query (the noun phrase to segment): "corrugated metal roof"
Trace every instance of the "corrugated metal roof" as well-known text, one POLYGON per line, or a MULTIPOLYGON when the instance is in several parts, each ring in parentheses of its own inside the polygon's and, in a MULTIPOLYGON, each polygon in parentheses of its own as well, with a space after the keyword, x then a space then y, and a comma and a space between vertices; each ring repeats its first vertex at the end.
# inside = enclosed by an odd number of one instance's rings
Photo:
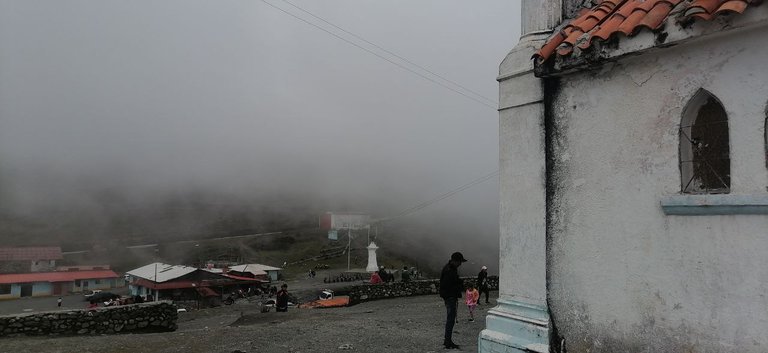
POLYGON ((267 271, 278 271, 283 269, 275 267, 259 264, 244 264, 242 265, 231 266, 229 269, 232 271, 241 272, 249 272, 255 275, 265 275, 267 271))
POLYGON ((168 281, 188 274, 197 270, 197 268, 180 265, 173 265, 157 262, 126 272, 129 275, 160 283, 168 281))
POLYGON ((222 274, 224 277, 236 280, 243 281, 254 282, 263 283, 267 283, 267 281, 264 281, 256 278, 252 278, 239 276, 228 274, 222 274))
POLYGON ((24 283, 39 282, 66 282, 85 279, 95 279, 116 278, 120 277, 113 271, 107 270, 97 270, 93 271, 74 271, 52 272, 25 273, 17 274, 0 274, 0 284, 24 283))
POLYGON ((60 247, 5 247, 0 249, 0 261, 24 261, 47 260, 58 260, 63 258, 60 247))

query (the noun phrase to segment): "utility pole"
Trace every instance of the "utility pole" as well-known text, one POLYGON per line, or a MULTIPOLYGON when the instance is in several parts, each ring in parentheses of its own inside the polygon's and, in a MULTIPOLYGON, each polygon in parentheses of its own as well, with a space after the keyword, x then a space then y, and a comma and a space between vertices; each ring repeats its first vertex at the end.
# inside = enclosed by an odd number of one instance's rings
MULTIPOLYGON (((158 280, 157 277, 157 262, 155 262, 154 271, 154 277, 155 287, 157 287, 158 280)), ((153 301, 156 301, 157 299, 157 290, 158 289, 154 288, 153 293, 153 301)))
POLYGON ((351 257, 351 227, 349 227, 348 230, 348 245, 347 249, 348 259, 348 272, 350 269, 351 261, 350 263, 351 257))

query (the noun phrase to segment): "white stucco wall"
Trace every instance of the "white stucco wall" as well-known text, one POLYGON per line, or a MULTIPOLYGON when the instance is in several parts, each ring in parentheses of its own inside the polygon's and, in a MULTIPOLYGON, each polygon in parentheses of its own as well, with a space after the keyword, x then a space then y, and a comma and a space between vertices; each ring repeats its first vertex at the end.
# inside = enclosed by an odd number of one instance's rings
POLYGON ((768 352, 768 215, 697 216, 667 216, 661 211, 660 198, 681 192, 678 159, 678 128, 685 103, 701 87, 719 97, 729 116, 731 162, 731 194, 765 194, 768 183, 765 144, 765 116, 768 91, 768 40, 764 27, 748 32, 742 31, 624 59, 594 71, 563 76, 553 107, 553 119, 556 125, 556 195, 550 232, 548 296, 551 314, 560 336, 564 337, 569 352, 768 352))

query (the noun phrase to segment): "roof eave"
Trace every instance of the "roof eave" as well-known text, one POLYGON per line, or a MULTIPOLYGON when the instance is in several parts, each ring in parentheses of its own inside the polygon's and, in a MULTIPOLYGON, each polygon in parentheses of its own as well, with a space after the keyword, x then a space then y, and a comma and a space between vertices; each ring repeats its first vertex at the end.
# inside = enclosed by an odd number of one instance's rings
MULTIPOLYGON (((577 72, 594 70, 607 63, 613 62, 626 57, 644 54, 696 40, 732 34, 739 31, 755 29, 761 27, 768 27, 768 6, 756 6, 743 14, 735 15, 722 15, 710 21, 696 21, 692 23, 687 23, 683 26, 676 23, 670 24, 656 31, 644 30, 631 37, 619 36, 604 42, 596 42, 586 50, 576 51, 571 55, 563 57, 554 55, 544 62, 534 61, 534 72, 536 76, 541 78, 565 76, 577 72)), ((667 21, 677 21, 674 17, 667 21)))

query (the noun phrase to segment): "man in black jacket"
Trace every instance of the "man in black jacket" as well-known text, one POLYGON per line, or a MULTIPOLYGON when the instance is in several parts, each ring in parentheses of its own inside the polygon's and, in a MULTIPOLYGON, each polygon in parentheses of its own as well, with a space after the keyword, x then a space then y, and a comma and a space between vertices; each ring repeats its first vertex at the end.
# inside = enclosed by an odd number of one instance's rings
MULTIPOLYGON (((478 275, 477 280, 477 284, 479 291, 480 296, 485 292, 485 303, 489 305, 489 290, 487 270, 487 266, 482 266, 481 270, 478 275)), ((479 302, 479 297, 478 300, 479 302)))
POLYGON ((458 274, 458 268, 462 263, 467 261, 460 252, 456 252, 451 255, 451 259, 442 269, 440 280, 440 295, 444 300, 447 312, 444 337, 444 346, 449 349, 460 348, 452 340, 452 332, 456 319, 458 298, 461 298, 461 294, 464 290, 462 281, 458 274))

